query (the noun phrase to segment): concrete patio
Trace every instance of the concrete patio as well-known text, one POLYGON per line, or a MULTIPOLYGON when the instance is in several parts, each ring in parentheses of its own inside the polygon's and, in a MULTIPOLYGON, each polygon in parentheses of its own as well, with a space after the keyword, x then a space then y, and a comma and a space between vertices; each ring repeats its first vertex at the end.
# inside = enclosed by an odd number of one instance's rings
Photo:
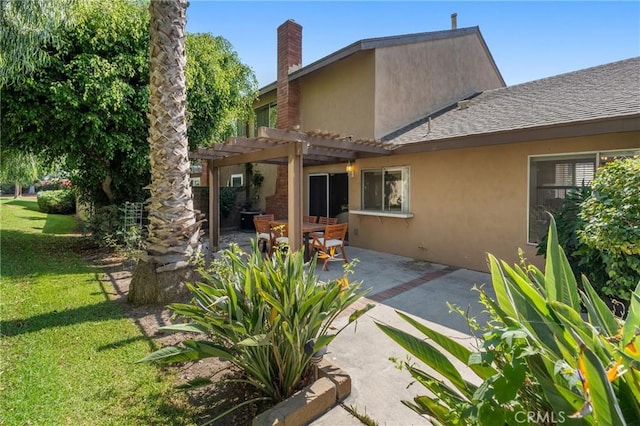
MULTIPOLYGON (((426 391, 419 385, 407 386, 413 381, 408 372, 398 370, 389 358, 406 359, 407 353, 376 327, 375 322, 383 323, 413 332, 412 328, 396 315, 396 310, 412 315, 423 323, 466 345, 473 345, 475 341, 463 317, 449 310, 447 302, 457 305, 481 321, 487 320, 478 301, 478 293, 472 290, 472 286, 486 284, 486 291, 493 296, 490 274, 441 265, 353 247, 346 247, 350 260, 359 259, 349 281, 361 281, 363 289, 369 289, 365 299, 358 304, 375 303, 375 307, 339 335, 328 348, 327 359, 350 375, 352 382, 352 393, 343 401, 343 405, 369 417, 381 425, 398 425, 429 424, 428 420, 424 419, 402 404, 400 400, 409 400, 426 391)), ((315 426, 354 425, 363 424, 342 406, 338 405, 310 424, 315 426)), ((253 233, 224 233, 221 238, 221 248, 227 248, 230 242, 235 242, 245 249, 249 248, 253 233)), ((329 271, 324 271, 319 264, 315 270, 322 281, 343 276, 343 262, 330 262, 329 271)), ((346 322, 346 316, 337 320, 346 322)))

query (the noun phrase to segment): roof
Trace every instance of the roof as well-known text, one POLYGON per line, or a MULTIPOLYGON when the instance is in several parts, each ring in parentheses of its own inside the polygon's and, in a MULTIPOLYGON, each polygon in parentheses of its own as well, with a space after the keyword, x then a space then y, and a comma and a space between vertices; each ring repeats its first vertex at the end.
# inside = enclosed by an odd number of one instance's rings
MULTIPOLYGON (((480 38, 481 43, 495 70, 504 85, 504 81, 498 68, 481 34, 478 26, 465 28, 409 34, 375 38, 364 39, 360 40, 295 71, 289 74, 289 79, 294 80, 354 54, 358 52, 380 48, 430 41, 460 37, 468 35, 475 34, 480 38)), ((260 95, 276 90, 277 81, 265 86, 258 91, 260 95)))
POLYGON ((636 117, 633 131, 640 129, 640 57, 624 60, 521 84, 482 92, 442 110, 437 111, 382 138, 383 141, 397 147, 420 142, 429 143, 441 142, 457 138, 522 130, 613 119, 636 117))

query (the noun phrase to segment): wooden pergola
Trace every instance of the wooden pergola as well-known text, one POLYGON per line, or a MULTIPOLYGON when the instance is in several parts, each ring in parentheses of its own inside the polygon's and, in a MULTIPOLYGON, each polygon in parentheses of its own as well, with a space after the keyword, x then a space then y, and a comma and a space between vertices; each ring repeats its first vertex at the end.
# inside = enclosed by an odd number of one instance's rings
POLYGON ((207 160, 209 195, 209 240, 210 250, 215 251, 219 250, 220 223, 219 212, 220 167, 256 162, 284 165, 288 165, 288 204, 289 240, 291 251, 299 250, 303 244, 302 230, 303 166, 341 163, 368 157, 390 155, 392 150, 377 140, 357 140, 331 133, 317 131, 305 132, 259 127, 258 136, 253 138, 233 137, 224 143, 220 143, 208 148, 200 148, 195 152, 190 152, 190 159, 207 160))

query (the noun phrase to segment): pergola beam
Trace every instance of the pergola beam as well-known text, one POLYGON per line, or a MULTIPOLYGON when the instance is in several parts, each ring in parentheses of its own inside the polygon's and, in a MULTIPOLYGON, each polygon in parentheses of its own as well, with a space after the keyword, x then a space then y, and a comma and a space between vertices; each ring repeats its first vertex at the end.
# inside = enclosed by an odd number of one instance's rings
POLYGON ((258 137, 286 141, 297 141, 306 142, 313 146, 346 150, 384 155, 390 154, 390 150, 386 149, 379 143, 373 144, 358 142, 354 142, 347 138, 339 139, 309 135, 305 133, 295 131, 262 127, 258 127, 258 137))
POLYGON ((220 167, 239 164, 257 162, 282 157, 288 157, 289 152, 289 148, 287 144, 284 144, 271 148, 228 156, 223 158, 213 160, 215 166, 220 167))

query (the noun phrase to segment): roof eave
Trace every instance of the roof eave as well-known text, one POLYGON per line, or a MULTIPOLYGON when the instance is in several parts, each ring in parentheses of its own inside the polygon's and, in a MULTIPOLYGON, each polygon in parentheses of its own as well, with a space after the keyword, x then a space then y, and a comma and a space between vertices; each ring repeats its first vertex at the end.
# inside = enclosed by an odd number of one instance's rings
POLYGON ((515 129, 434 140, 427 140, 399 145, 392 150, 393 155, 401 155, 443 150, 467 148, 546 140, 614 133, 620 133, 640 131, 640 113, 628 115, 565 123, 533 127, 521 129, 515 129))

